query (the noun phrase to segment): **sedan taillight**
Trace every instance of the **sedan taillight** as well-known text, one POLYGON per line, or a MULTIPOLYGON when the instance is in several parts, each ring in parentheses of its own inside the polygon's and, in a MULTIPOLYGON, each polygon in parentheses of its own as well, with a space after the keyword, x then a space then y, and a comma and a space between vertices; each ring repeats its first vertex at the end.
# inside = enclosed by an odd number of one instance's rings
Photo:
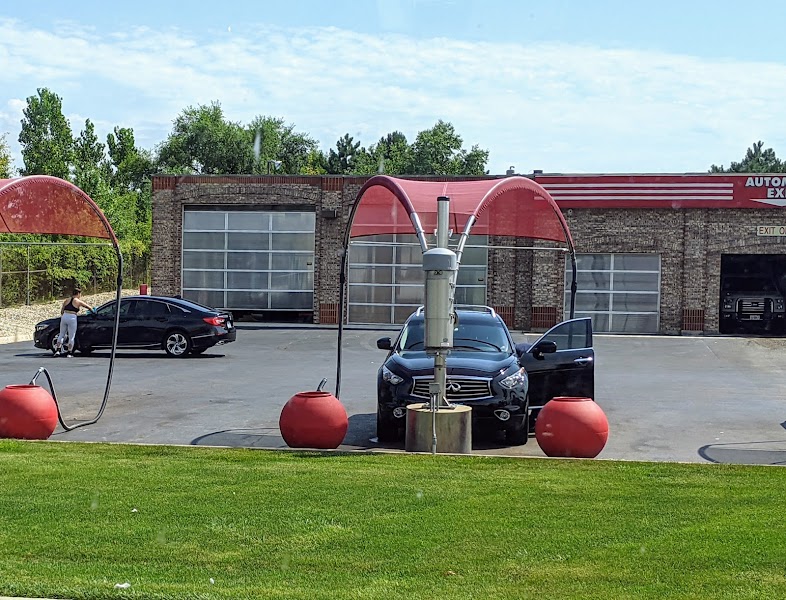
POLYGON ((203 320, 207 323, 214 326, 224 326, 226 319, 220 316, 216 316, 212 317, 204 317, 203 320))

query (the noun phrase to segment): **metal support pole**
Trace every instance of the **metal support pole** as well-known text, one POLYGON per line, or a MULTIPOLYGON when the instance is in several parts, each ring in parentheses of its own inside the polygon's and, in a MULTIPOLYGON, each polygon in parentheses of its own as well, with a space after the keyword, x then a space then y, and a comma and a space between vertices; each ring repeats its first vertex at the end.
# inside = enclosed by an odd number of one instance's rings
POLYGON ((27 249, 27 276, 26 305, 30 306, 30 247, 28 244, 27 249))

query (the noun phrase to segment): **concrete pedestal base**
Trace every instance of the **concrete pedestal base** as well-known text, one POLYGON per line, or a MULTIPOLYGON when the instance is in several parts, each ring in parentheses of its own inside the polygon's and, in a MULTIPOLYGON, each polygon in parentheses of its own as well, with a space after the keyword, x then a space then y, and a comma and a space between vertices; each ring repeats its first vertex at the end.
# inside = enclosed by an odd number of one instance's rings
MULTIPOLYGON (((441 408, 436 411, 436 431, 437 443, 436 452, 444 453, 467 454, 471 453, 472 442, 471 433, 472 428, 471 407, 461 405, 457 405, 452 408, 441 408)), ((432 452, 433 431, 432 414, 428 403, 411 405, 407 406, 405 444, 405 450, 411 452, 432 452)))

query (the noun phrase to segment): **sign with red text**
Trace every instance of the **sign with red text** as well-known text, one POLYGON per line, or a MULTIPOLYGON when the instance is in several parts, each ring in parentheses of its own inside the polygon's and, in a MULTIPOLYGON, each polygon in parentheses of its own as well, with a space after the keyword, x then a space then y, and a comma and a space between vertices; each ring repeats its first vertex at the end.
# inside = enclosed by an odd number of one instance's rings
POLYGON ((623 175, 541 175, 534 175, 534 180, 545 188, 561 208, 781 208, 786 207, 786 175, 736 174, 702 174, 662 175, 643 174, 623 175))

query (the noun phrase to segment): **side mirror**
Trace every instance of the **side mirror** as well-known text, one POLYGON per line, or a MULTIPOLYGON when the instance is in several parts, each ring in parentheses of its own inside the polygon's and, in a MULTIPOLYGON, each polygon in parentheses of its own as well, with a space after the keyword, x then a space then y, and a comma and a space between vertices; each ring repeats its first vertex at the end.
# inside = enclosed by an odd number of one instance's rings
POLYGON ((377 339, 377 348, 379 349, 391 351, 392 349, 392 342, 390 337, 385 337, 377 339))
POLYGON ((531 348, 530 351, 537 360, 544 360, 544 354, 555 353, 557 350, 557 346, 556 342, 547 340, 542 340, 531 348))

